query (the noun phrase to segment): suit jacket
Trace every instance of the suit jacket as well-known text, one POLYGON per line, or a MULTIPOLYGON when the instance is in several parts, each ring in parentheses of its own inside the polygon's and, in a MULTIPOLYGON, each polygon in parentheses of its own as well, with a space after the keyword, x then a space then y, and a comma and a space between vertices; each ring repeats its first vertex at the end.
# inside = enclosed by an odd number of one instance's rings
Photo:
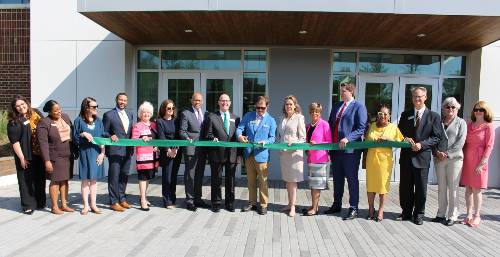
MULTIPOLYGON (((347 138, 349 142, 357 141, 361 141, 367 127, 367 110, 365 106, 355 100, 353 100, 347 107, 344 111, 338 127, 338 137, 339 141, 344 138, 347 138)), ((335 122, 337 117, 337 113, 341 109, 344 102, 342 101, 333 105, 329 118, 328 123, 330 124, 330 128, 332 132, 332 140, 334 136, 333 134, 334 132, 335 122)), ((348 150, 340 151, 347 153, 361 152, 361 150, 354 150, 350 149, 348 150)))
MULTIPOLYGON (((126 133, 122 122, 119 116, 119 114, 116 108, 115 108, 103 114, 104 136, 106 137, 110 137, 115 134, 119 138, 130 139, 132 134, 132 128, 135 121, 132 113, 126 110, 125 111, 127 115, 129 120, 129 125, 126 133)), ((106 146, 105 152, 107 156, 120 156, 125 157, 133 155, 134 147, 112 146, 106 146)))
POLYGON ((461 118, 457 116, 448 126, 445 130, 444 123, 441 123, 443 136, 435 150, 447 153, 449 159, 464 159, 463 148, 467 135, 467 125, 465 121, 461 118))
MULTIPOLYGON (((329 123, 324 120, 320 118, 314 130, 310 139, 308 140, 318 143, 332 143, 332 134, 329 123)), ((308 157, 307 159, 308 163, 327 163, 331 160, 329 160, 328 150, 309 150, 308 153, 308 157)), ((306 130, 307 132, 312 127, 309 123, 306 130)))
MULTIPOLYGON (((263 141, 267 144, 271 144, 275 142, 276 130, 276 122, 274 118, 268 113, 265 114, 263 118, 258 125, 255 122, 256 116, 256 112, 250 112, 245 115, 238 126, 236 132, 236 137, 238 138, 242 135, 246 135, 250 143, 255 143, 263 141)), ((248 147, 244 149, 244 157, 247 158, 252 154, 257 162, 269 162, 269 149, 248 147)))
MULTIPOLYGON (((215 137, 220 141, 233 142, 237 142, 236 133, 236 128, 240 122, 240 118, 234 114, 230 113, 229 134, 225 131, 224 123, 219 110, 217 112, 209 114, 206 124, 204 128, 205 139, 212 141, 215 137)), ((209 161, 214 162, 224 162, 237 163, 239 162, 238 153, 239 148, 213 147, 212 146, 208 152, 208 157, 209 161)))
POLYGON ((279 125, 277 129, 278 133, 278 142, 285 143, 304 143, 306 139, 306 134, 304 116, 301 114, 295 114, 284 124, 285 119, 283 116, 280 120, 279 125))
MULTIPOLYGON (((203 122, 200 126, 193 107, 189 107, 180 113, 179 117, 180 121, 179 134, 179 138, 185 140, 189 138, 193 140, 193 141, 197 141, 203 138, 204 136, 202 128, 205 124, 207 120, 208 112, 204 112, 204 117, 203 122)), ((191 155, 195 155, 196 147, 190 146, 184 148, 186 152, 184 154, 191 155)))
MULTIPOLYGON (((61 139, 57 127, 53 125, 51 117, 45 117, 38 123, 37 128, 37 138, 39 143, 41 155, 43 161, 55 161, 59 159, 67 159, 69 162, 72 157, 73 149, 72 142, 70 141, 61 142, 61 139)), ((61 118, 71 127, 71 135, 73 130, 72 122, 67 114, 63 113, 61 118)))
POLYGON ((415 130, 415 112, 413 107, 411 110, 404 111, 401 115, 398 126, 401 132, 405 137, 413 139, 415 143, 419 143, 422 145, 422 149, 417 152, 412 151, 411 148, 403 148, 401 151, 400 164, 411 164, 416 168, 429 168, 431 160, 432 150, 439 142, 443 138, 441 121, 438 114, 426 108, 420 120, 419 127, 415 130))

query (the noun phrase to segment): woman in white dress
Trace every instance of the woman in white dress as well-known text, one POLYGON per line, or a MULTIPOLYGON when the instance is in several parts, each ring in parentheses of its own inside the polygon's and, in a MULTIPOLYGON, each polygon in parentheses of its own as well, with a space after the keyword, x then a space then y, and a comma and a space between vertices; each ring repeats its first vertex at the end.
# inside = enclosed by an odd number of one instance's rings
MULTIPOLYGON (((283 209, 291 217, 295 217, 295 207, 297 188, 297 183, 303 181, 303 167, 304 163, 303 158, 303 150, 282 150, 280 154, 280 162, 282 178, 285 181, 288 194, 288 206, 283 209)), ((284 116, 278 126, 278 139, 280 143, 287 143, 290 145, 294 143, 304 143, 306 138, 306 134, 304 117, 301 113, 300 107, 295 96, 290 95, 286 97, 285 96, 283 110, 284 116)))

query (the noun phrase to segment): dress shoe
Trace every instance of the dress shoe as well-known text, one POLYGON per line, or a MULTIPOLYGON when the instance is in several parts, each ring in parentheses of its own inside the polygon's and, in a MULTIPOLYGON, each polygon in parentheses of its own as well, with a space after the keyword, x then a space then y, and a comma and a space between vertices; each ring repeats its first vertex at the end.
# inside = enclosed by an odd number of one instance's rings
POLYGON ((437 217, 437 216, 430 221, 438 223, 442 223, 447 220, 443 217, 437 217))
POLYGON ((198 202, 195 202, 194 204, 195 206, 200 208, 204 208, 206 209, 211 208, 211 205, 206 203, 202 200, 198 202))
POLYGON ((31 215, 35 212, 34 211, 33 209, 29 209, 22 212, 24 213, 22 214, 31 215))
POLYGON ((110 207, 113 211, 122 212, 126 210, 120 205, 121 204, 116 203, 112 204, 110 207))
POLYGON ((139 209, 143 211, 149 211, 150 209, 146 204, 146 207, 142 207, 142 205, 139 209))
POLYGON ((186 209, 190 211, 194 212, 198 209, 197 208, 194 204, 188 203, 186 205, 186 209))
POLYGON ((332 205, 329 209, 324 212, 326 214, 331 214, 340 213, 342 209, 340 205, 332 205))
POLYGON ((212 204, 211 210, 215 213, 216 213, 220 212, 220 208, 221 209, 219 204, 212 204))
POLYGON ((235 212, 235 209, 233 204, 231 203, 226 203, 225 208, 227 211, 231 212, 235 212))
POLYGON ((119 205, 124 208, 126 209, 130 209, 131 207, 129 203, 125 200, 125 201, 120 202, 119 205))
POLYGON ((253 211, 257 210, 257 207, 254 205, 246 205, 248 206, 244 206, 241 210, 241 212, 246 212, 253 211))
POLYGON ((455 221, 451 219, 447 219, 444 223, 444 225, 449 226, 453 226, 455 222, 455 221))
POLYGON ((95 214, 102 214, 102 211, 96 207, 94 208, 91 207, 91 211, 95 214))
POLYGON ((259 207, 258 214, 262 215, 266 215, 267 213, 267 207, 261 207, 260 209, 259 207))
POLYGON ((176 209, 176 206, 173 204, 169 205, 166 205, 165 208, 171 210, 176 209))
POLYGON ((67 212, 74 212, 74 209, 71 208, 66 205, 63 205, 61 208, 62 211, 67 212))
POLYGON ((423 218, 421 217, 416 217, 413 219, 413 223, 417 225, 423 225, 423 218))
POLYGON ((402 214, 400 214, 396 219, 396 220, 401 221, 407 221, 412 220, 412 217, 410 216, 406 216, 402 214))
POLYGON ((313 210, 307 211, 307 210, 301 214, 304 216, 314 216, 318 214, 318 212, 316 211, 311 211, 313 210))
POLYGON ((357 209, 349 208, 349 211, 347 215, 343 217, 343 220, 352 220, 358 217, 358 213, 357 209))

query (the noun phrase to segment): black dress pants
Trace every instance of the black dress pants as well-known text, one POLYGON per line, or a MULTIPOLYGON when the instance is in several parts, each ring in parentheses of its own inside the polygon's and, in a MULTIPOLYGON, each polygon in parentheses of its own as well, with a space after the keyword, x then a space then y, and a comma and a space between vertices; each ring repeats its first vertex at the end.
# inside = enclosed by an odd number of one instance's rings
POLYGON ((428 176, 429 170, 428 168, 416 168, 410 163, 401 164, 400 175, 399 195, 400 197, 400 205, 402 209, 402 213, 403 217, 407 218, 411 217, 415 218, 424 216, 427 191, 428 176))
POLYGON ((225 199, 226 205, 230 203, 233 204, 235 199, 235 174, 237 163, 233 163, 225 162, 227 163, 215 162, 210 162, 211 172, 211 200, 212 204, 220 204, 222 201, 221 185, 222 181, 222 176, 223 168, 225 171, 225 199))

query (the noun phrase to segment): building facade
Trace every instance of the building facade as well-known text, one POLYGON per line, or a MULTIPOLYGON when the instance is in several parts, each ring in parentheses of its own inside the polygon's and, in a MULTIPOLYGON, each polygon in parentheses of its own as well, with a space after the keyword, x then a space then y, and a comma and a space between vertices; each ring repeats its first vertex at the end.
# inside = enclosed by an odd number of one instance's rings
MULTIPOLYGON (((163 99, 172 98, 180 108, 189 106, 189 97, 195 91, 201 91, 204 96, 204 107, 211 112, 216 109, 216 96, 221 92, 229 92, 233 100, 232 111, 241 116, 253 108, 253 99, 260 94, 270 97, 270 113, 276 118, 280 118, 284 96, 295 94, 304 110, 313 101, 322 103, 325 107, 323 117, 327 119, 332 103, 339 101, 339 84, 343 81, 354 81, 357 85, 356 98, 367 106, 369 113, 374 114, 376 106, 383 102, 391 106, 393 123, 397 121, 401 112, 410 106, 410 89, 417 85, 427 87, 429 96, 427 106, 440 113, 440 103, 446 96, 454 96, 463 104, 462 115, 467 119, 475 101, 482 99, 491 104, 495 114, 495 126, 499 127, 500 105, 494 99, 495 85, 500 76, 495 70, 500 58, 500 44, 494 42, 500 39, 500 3, 486 0, 470 3, 466 1, 416 1, 412 0, 346 1, 227 1, 223 0, 187 1, 113 1, 109 0, 47 1, 36 0, 31 2, 31 73, 33 103, 39 106, 49 99, 57 99, 66 112, 76 116, 81 99, 90 95, 97 99, 102 112, 113 107, 116 93, 124 91, 130 95, 129 108, 134 112, 142 101, 151 101, 156 108, 163 99)), ((500 186, 498 143, 490 161, 490 186, 500 186)), ((278 156, 274 153, 271 162, 271 178, 280 178, 278 156)), ((395 164, 394 181, 399 181, 399 167, 395 164)), ((360 178, 364 178, 364 170, 360 169, 360 178)))
POLYGON ((29 1, 0 0, 0 110, 6 110, 8 107, 14 94, 21 94, 30 98, 30 18, 29 1))

